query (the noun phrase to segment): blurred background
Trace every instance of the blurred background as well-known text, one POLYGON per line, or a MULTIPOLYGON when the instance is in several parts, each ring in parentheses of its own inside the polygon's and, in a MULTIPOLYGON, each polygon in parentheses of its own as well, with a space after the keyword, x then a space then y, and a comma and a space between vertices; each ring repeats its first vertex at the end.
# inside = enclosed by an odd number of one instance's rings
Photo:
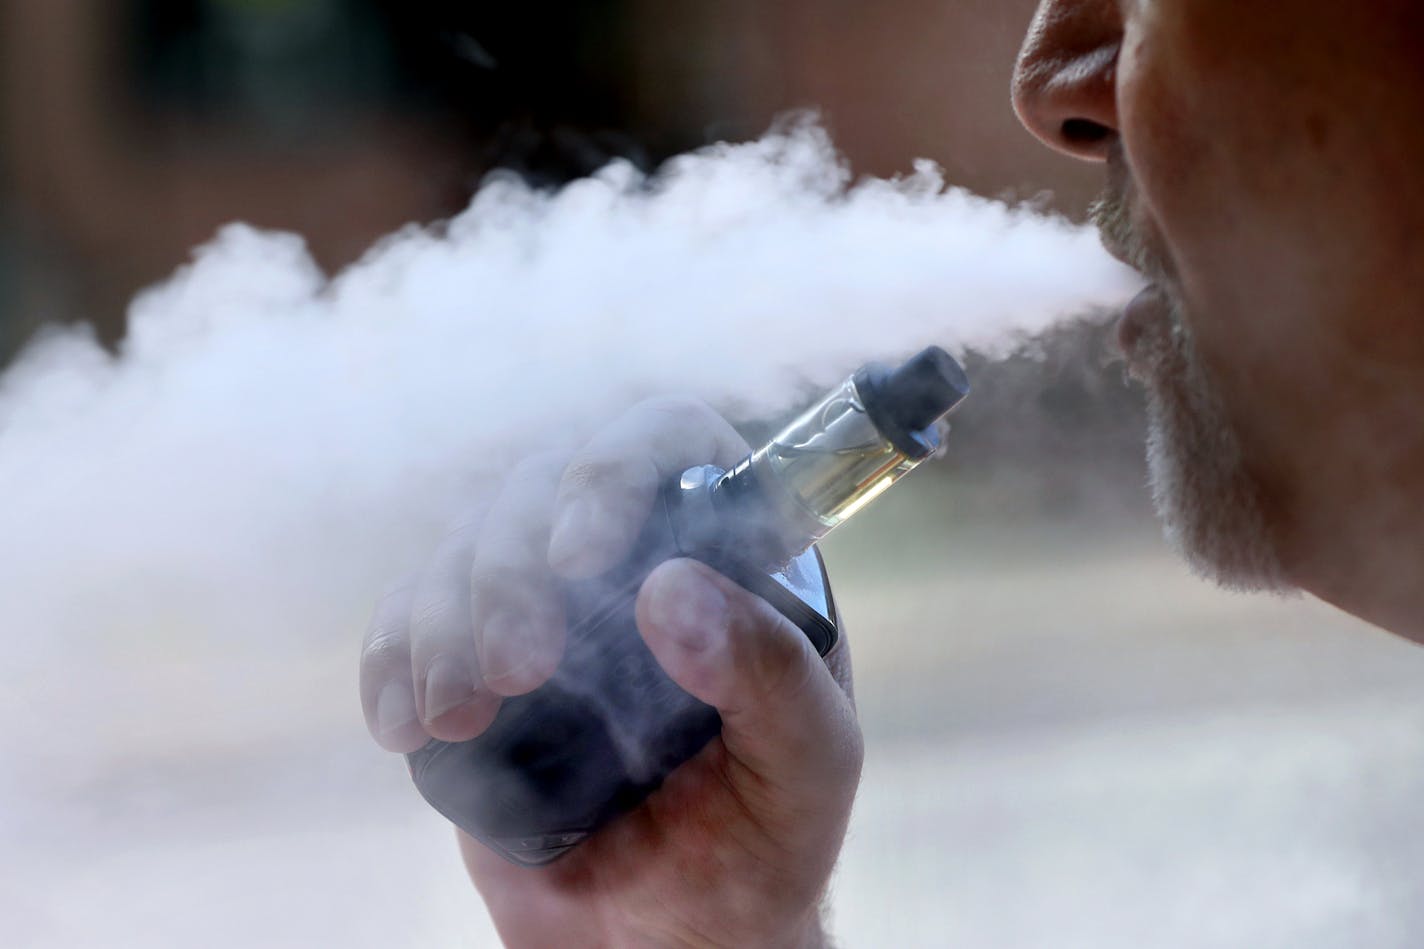
MULTIPOLYGON (((859 697, 869 747, 865 782, 833 896, 833 929, 846 946, 1417 946, 1423 941, 1424 653, 1311 602, 1229 597, 1192 579, 1162 546, 1145 497, 1139 400, 1106 353, 1107 329, 1088 324, 1063 330, 1033 354, 974 369, 979 391, 956 428, 956 455, 831 540, 827 553, 855 644, 859 697)), ((952 183, 1082 216, 1099 174, 1048 153, 1020 129, 1008 105, 1008 78, 1032 0, 606 0, 512 4, 419 0, 0 0, 0 363, 45 323, 87 321, 109 343, 123 337, 125 304, 231 219, 302 233, 329 272, 353 260, 383 233, 459 212, 486 172, 505 167, 551 187, 622 156, 648 168, 690 146, 757 136, 786 109, 816 107, 857 173, 892 175, 924 156, 940 163, 952 183)), ((0 786, 29 788, 29 811, 0 818, 0 909, 10 946, 479 946, 496 944, 440 821, 417 800, 399 764, 367 744, 354 695, 355 629, 350 642, 315 642, 277 660, 212 646, 107 655, 72 672, 94 704, 57 718, 56 733, 5 737, 27 753, 0 786), (64 762, 64 726, 105 729, 113 750, 103 761, 64 762), (168 717, 151 711, 197 696, 203 713, 168 717), (245 695, 268 697, 255 716, 245 695)), ((8 701, 33 699, 12 681, 8 701)))

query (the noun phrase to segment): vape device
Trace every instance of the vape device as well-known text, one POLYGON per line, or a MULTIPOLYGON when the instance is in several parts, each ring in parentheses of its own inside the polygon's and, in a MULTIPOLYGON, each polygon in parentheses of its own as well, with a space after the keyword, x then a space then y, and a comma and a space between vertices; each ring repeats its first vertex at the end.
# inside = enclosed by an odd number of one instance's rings
POLYGON ((641 583, 657 564, 675 557, 696 557, 769 602, 799 627, 823 657, 838 641, 837 611, 816 542, 939 449, 942 417, 969 392, 962 368, 945 351, 933 346, 894 370, 876 364, 863 367, 755 452, 727 471, 709 465, 690 469, 664 488, 631 557, 601 578, 566 584, 567 646, 554 677, 533 692, 504 700, 490 728, 473 740, 456 743, 433 741, 407 757, 413 780, 427 801, 456 825, 515 863, 538 867, 567 852, 609 820, 637 805, 721 730, 718 712, 683 691, 664 674, 635 627, 634 602, 641 583))

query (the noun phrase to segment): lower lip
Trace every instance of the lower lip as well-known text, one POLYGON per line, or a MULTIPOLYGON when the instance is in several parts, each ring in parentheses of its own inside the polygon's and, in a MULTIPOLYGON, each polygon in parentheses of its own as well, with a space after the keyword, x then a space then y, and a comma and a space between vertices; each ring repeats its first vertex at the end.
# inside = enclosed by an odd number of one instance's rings
POLYGON ((1169 319, 1168 300, 1159 286, 1151 285, 1142 291, 1125 306, 1118 327, 1118 341, 1120 349, 1130 365, 1134 363, 1134 354, 1150 323, 1169 319))

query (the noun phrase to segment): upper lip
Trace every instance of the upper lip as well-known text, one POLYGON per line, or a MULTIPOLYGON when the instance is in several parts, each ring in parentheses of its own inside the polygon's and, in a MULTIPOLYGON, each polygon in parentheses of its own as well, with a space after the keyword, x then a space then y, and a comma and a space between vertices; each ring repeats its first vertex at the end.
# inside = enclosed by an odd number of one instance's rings
MULTIPOLYGON (((1117 142, 1110 148, 1106 163, 1106 180, 1103 200, 1110 206, 1116 209, 1120 225, 1129 228, 1133 227, 1133 184, 1121 143, 1117 142)), ((1149 261, 1143 259, 1145 248, 1138 244, 1139 235, 1124 233, 1111 227, 1099 226, 1098 230, 1101 244, 1111 256, 1128 266, 1144 274, 1149 261), (1134 241, 1131 246, 1128 239, 1134 241)))

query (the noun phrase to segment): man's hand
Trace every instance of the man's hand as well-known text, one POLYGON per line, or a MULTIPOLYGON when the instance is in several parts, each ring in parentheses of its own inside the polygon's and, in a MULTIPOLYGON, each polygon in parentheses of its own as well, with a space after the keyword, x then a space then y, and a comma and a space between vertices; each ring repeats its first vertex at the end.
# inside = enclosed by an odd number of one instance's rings
MULTIPOLYGON (((842 842, 861 766, 862 744, 851 697, 850 663, 844 640, 823 662, 798 628, 767 604, 700 563, 680 559, 662 565, 645 581, 637 601, 638 629, 667 674, 689 693, 719 709, 723 734, 671 776, 641 807, 605 828, 547 869, 520 869, 461 833, 464 860, 505 942, 513 946, 814 946, 822 944, 818 905, 842 842)), ((749 450, 738 434, 708 407, 694 401, 662 399, 641 403, 597 435, 566 464, 549 456, 532 459, 514 470, 501 492, 451 531, 423 572, 387 596, 377 608, 362 655, 361 692, 368 725, 381 746, 396 752, 414 751, 432 737, 454 742, 475 737, 491 723, 502 697, 530 692, 550 677, 563 652, 564 623, 555 587, 559 579, 595 576, 626 558, 664 480, 697 463, 732 464, 749 450)))

